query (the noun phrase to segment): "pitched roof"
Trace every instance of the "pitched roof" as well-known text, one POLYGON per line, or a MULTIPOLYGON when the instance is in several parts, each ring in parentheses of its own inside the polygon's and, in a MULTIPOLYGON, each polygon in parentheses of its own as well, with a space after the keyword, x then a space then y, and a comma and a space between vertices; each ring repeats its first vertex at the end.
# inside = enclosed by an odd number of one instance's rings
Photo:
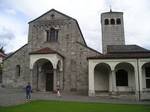
POLYGON ((107 50, 107 54, 105 54, 97 56, 92 57, 88 57, 88 59, 123 59, 138 58, 150 58, 150 50, 148 50, 137 45, 109 45, 107 48, 108 52, 107 50))
POLYGON ((0 57, 5 58, 6 56, 6 55, 0 52, 0 57))
POLYGON ((48 11, 35 19, 27 23, 29 23, 29 24, 37 20, 43 16, 47 14, 52 11, 54 11, 70 19, 73 19, 76 23, 80 33, 82 37, 84 42, 86 45, 87 46, 86 42, 82 33, 79 25, 77 20, 76 19, 69 16, 61 12, 54 9, 52 9, 48 11))
POLYGON ((77 20, 65 14, 58 11, 54 9, 52 9, 48 11, 35 19, 29 22, 29 23, 33 22, 37 20, 43 16, 47 14, 52 11, 54 11, 70 19, 77 20))
POLYGON ((116 54, 108 54, 91 57, 86 58, 89 59, 131 59, 136 58, 134 59, 141 58, 150 58, 150 53, 119 53, 121 54, 118 53, 116 54))
POLYGON ((58 52, 47 47, 41 49, 28 53, 31 54, 57 54, 63 57, 65 56, 63 56, 59 53, 58 52))
POLYGON ((12 53, 7 54, 6 59, 5 57, 4 62, 6 60, 15 54, 23 48, 27 46, 29 44, 25 44, 25 45, 21 47, 17 50, 14 52, 10 52, 12 53))
POLYGON ((144 48, 137 45, 108 45, 107 47, 107 51, 108 55, 110 53, 132 53, 145 52, 150 52, 150 50, 148 50, 144 48))

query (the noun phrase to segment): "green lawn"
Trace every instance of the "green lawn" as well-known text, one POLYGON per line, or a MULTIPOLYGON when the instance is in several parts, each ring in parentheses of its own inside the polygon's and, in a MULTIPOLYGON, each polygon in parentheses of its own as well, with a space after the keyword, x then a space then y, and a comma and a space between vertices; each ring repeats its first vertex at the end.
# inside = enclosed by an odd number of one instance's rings
POLYGON ((75 102, 57 101, 32 101, 32 102, 20 105, 7 107, 0 107, 0 112, 150 112, 150 105, 142 105, 120 104, 113 104, 95 103, 91 103, 75 102))

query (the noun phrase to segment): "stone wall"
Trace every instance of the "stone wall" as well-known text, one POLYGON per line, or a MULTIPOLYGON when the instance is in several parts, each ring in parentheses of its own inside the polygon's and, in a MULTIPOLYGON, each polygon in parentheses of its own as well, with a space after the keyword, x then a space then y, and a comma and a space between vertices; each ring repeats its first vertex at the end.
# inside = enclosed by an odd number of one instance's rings
POLYGON ((4 61, 4 76, 3 80, 5 85, 11 86, 15 87, 24 86, 24 84, 30 80, 29 58, 29 54, 30 52, 38 50, 42 48, 48 47, 64 56, 63 65, 63 72, 59 73, 63 76, 60 77, 62 81, 60 86, 62 90, 66 92, 75 91, 83 92, 87 94, 88 86, 88 64, 87 57, 94 56, 99 54, 97 51, 93 50, 86 45, 78 24, 76 20, 74 19, 57 12, 58 11, 50 11, 50 12, 37 19, 36 20, 29 23, 28 45, 25 46, 20 49, 11 56, 4 61), (58 37, 58 41, 56 42, 47 42, 46 39, 46 30, 50 29, 52 27, 59 29, 58 37), (16 68, 15 70, 16 65, 21 65, 21 76, 19 77, 16 76, 16 68), (52 19, 50 15, 54 14, 55 18, 52 19))
POLYGON ((27 44, 21 48, 14 53, 10 56, 5 59, 3 63, 3 85, 5 85, 7 87, 16 87, 16 88, 20 87, 24 87, 27 83, 29 80, 29 74, 30 76, 29 69, 29 61, 28 48, 28 44, 27 44), (20 65, 20 76, 17 76, 16 69, 16 65, 20 65))
POLYGON ((29 40, 30 52, 33 51, 46 47, 48 47, 56 51, 62 55, 64 56, 64 67, 63 74, 64 76, 62 85, 65 92, 66 91, 73 91, 82 90, 87 91, 88 85, 88 75, 87 70, 88 72, 88 66, 87 57, 92 56, 99 54, 99 53, 87 47, 85 42, 82 36, 82 34, 79 28, 79 26, 76 20, 64 16, 59 14, 60 13, 55 12, 51 11, 53 12, 48 13, 41 18, 30 23, 29 26, 29 40), (58 42, 47 42, 46 39, 46 32, 44 32, 52 27, 57 28, 59 29, 58 38, 58 42), (50 15, 52 14, 55 14, 55 19, 51 19, 50 15))

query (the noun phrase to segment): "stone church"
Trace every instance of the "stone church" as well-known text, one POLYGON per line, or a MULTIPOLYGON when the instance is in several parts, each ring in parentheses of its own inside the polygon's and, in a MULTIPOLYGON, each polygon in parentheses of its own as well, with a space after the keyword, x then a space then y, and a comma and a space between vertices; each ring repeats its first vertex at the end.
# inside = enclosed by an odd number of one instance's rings
POLYGON ((113 96, 117 97, 124 96, 131 96, 137 99, 150 99, 150 51, 137 45, 126 45, 125 42, 124 29, 123 16, 123 12, 114 12, 112 11, 101 14, 102 42, 103 54, 87 46, 79 26, 77 20, 62 13, 54 9, 52 9, 34 20, 29 22, 28 43, 16 51, 12 54, 6 57, 3 61, 3 67, 2 84, 6 87, 20 88, 24 88, 28 81, 30 82, 34 91, 55 91, 59 88, 63 92, 83 94, 87 94, 90 96, 113 96))

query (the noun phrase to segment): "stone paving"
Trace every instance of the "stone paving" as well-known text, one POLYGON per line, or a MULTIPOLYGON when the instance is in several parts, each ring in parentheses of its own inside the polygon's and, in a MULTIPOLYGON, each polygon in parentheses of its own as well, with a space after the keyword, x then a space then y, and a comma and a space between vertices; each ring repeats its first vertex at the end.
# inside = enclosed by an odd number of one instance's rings
MULTIPOLYGON (((34 92, 36 93, 32 93, 32 100, 54 100, 71 101, 76 101, 87 102, 91 102, 108 103, 113 103, 130 104, 150 104, 150 101, 139 101, 141 102, 132 99, 132 100, 112 98, 108 97, 91 97, 78 95, 72 94, 73 95, 69 94, 70 95, 66 94, 61 94, 61 97, 59 97, 55 94, 48 92, 34 92)), ((10 89, 0 88, 0 106, 6 106, 22 104, 26 102, 25 97, 25 92, 22 90, 14 89, 10 89)))

